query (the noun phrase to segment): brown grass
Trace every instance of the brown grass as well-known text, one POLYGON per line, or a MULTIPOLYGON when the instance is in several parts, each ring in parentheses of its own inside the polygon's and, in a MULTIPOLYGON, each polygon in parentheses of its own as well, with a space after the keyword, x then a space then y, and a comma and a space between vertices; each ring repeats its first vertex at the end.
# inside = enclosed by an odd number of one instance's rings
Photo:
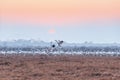
POLYGON ((0 55, 0 80, 120 80, 120 57, 93 57, 74 55, 75 56, 70 55, 64 56, 53 56, 37 55, 31 56, 33 55, 25 55, 27 56, 19 55, 10 55, 8 56, 0 55))

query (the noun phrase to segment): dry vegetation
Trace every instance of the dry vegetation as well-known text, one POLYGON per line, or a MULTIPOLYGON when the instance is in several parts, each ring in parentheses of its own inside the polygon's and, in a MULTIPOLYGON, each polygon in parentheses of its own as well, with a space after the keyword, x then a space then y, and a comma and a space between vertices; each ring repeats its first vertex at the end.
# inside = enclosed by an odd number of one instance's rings
POLYGON ((0 80, 120 80, 120 57, 95 57, 89 56, 71 55, 65 55, 59 56, 61 55, 54 56, 56 55, 52 56, 41 55, 35 54, 37 55, 25 55, 27 56, 21 55, 9 55, 3 56, 5 55, 0 55, 0 80))

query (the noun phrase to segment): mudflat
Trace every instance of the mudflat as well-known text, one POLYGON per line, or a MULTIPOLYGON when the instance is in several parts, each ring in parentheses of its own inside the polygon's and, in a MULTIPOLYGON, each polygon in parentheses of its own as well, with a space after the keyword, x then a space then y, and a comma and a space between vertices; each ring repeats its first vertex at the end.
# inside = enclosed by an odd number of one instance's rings
POLYGON ((9 54, 11 55, 0 55, 0 80, 120 80, 120 57, 102 56, 89 56, 71 55, 50 55, 52 56, 44 55, 38 55, 40 54, 32 55, 25 55, 23 54, 19 55, 15 55, 9 54))

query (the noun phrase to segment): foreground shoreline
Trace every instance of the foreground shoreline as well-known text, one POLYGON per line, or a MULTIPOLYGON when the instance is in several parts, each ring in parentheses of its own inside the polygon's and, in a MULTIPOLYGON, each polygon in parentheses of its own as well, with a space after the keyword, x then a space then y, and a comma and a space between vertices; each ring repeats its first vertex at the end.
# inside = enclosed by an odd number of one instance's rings
POLYGON ((120 56, 96 56, 70 55, 46 55, 42 54, 30 55, 32 54, 24 55, 25 54, 15 55, 11 54, 7 55, 0 54, 0 80, 119 80, 120 78, 120 56))

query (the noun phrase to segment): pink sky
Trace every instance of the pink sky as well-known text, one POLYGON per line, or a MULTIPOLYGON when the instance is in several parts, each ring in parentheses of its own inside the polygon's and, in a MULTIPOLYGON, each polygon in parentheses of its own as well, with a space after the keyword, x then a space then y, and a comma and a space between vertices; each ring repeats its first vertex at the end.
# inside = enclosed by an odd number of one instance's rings
POLYGON ((12 22, 10 21, 15 22, 15 21, 18 22, 38 23, 49 24, 70 23, 86 21, 101 20, 107 19, 120 18, 120 0, 0 0, 0 18, 5 21, 12 22))
POLYGON ((120 42, 120 36, 119 38, 120 30, 120 0, 0 0, 0 40, 4 40, 23 39, 39 39, 47 41, 58 40, 63 40, 73 42, 82 42, 86 41, 101 42, 111 42, 120 42))

